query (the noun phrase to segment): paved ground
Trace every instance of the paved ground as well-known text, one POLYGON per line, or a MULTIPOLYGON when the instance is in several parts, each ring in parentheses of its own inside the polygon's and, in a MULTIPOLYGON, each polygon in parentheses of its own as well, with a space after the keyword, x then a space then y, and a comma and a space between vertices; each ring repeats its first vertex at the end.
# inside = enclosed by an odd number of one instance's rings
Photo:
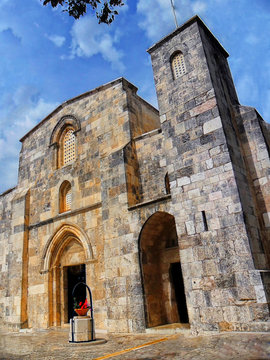
POLYGON ((22 360, 27 359, 34 360, 41 359, 48 360, 73 359, 77 360, 94 359, 133 360, 137 359, 150 360, 184 359, 202 359, 206 360, 229 359, 249 360, 254 359, 259 360, 270 359, 270 334, 262 333, 227 333, 216 335, 199 336, 195 337, 186 334, 168 335, 154 334, 99 336, 107 339, 107 343, 96 345, 82 345, 78 344, 74 345, 68 343, 68 330, 48 330, 39 332, 25 333, 0 333, 0 360, 22 360))

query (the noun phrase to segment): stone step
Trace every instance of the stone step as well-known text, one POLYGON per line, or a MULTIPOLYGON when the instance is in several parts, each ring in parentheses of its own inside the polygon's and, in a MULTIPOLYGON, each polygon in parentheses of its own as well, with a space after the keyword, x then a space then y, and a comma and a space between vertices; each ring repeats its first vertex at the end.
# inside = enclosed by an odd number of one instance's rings
POLYGON ((239 323, 231 324, 233 325, 224 331, 228 331, 243 332, 264 332, 269 333, 270 331, 270 321, 266 321, 264 322, 257 322, 243 323, 239 323))
POLYGON ((146 333, 151 334, 162 334, 171 335, 175 334, 182 333, 188 334, 190 331, 190 326, 189 324, 175 323, 173 324, 168 324, 154 327, 148 328, 145 331, 146 333))

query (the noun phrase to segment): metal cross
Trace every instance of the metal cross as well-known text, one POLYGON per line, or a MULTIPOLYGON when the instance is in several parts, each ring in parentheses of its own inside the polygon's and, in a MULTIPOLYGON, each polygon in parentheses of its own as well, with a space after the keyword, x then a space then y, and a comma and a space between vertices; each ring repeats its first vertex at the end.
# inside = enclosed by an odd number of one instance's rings
POLYGON ((177 21, 175 9, 173 0, 170 0, 173 13, 174 17, 174 22, 175 20, 176 29, 178 26, 178 22, 177 21))

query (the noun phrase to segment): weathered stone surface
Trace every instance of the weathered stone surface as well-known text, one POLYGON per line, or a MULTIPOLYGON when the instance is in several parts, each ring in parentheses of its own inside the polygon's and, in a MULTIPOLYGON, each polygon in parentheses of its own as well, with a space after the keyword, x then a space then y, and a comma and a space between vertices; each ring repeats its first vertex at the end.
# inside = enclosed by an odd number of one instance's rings
POLYGON ((205 123, 204 122, 203 129, 204 134, 207 134, 216 130, 220 128, 222 128, 222 123, 220 117, 217 117, 205 123))
POLYGON ((80 342, 84 342, 92 340, 95 340, 95 332, 93 328, 92 330, 93 324, 92 319, 88 316, 75 316, 72 320, 74 321, 70 320, 69 341, 80 342))
POLYGON ((176 322, 189 322, 193 332, 253 330, 266 329, 269 322, 270 274, 269 216, 270 210, 269 181, 269 129, 254 109, 239 105, 226 59, 227 54, 199 18, 195 17, 150 49, 160 113, 136 94, 137 89, 123 77, 64 103, 22 138, 18 185, 0 196, 0 316, 2 324, 16 328, 45 328, 49 326, 63 326, 70 318, 72 277, 68 271, 77 269, 92 291, 95 323, 97 329, 112 332, 144 331, 146 327, 176 322), (74 130, 75 158, 62 167, 63 132, 70 127, 74 130), (183 53, 186 69, 180 78, 173 77, 171 59, 178 51, 183 53), (70 208, 65 210, 61 206, 63 200, 62 185, 67 181, 70 185, 70 208))
MULTIPOLYGON (((180 359, 192 356, 192 359, 217 359, 221 357, 227 360, 234 358, 237 353, 238 358, 249 360, 254 359, 265 359, 269 358, 269 333, 230 333, 227 331, 220 334, 206 334, 203 336, 192 336, 186 328, 180 329, 173 327, 162 333, 142 334, 130 334, 129 336, 117 334, 97 334, 97 343, 76 344, 68 343, 68 335, 67 331, 50 330, 41 332, 34 332, 14 334, 10 333, 1 333, 2 344, 6 345, 0 348, 1 354, 3 358, 12 359, 21 359, 26 358, 30 360, 37 360, 42 359, 47 360, 60 358, 65 359, 84 360, 107 356, 109 354, 116 354, 123 351, 119 358, 124 360, 131 359, 143 359, 148 358, 153 359, 161 357, 167 359, 180 359), (172 334, 177 330, 183 332, 169 336, 167 334, 172 334)), ((225 330, 232 329, 231 324, 223 322, 219 325, 225 330)))

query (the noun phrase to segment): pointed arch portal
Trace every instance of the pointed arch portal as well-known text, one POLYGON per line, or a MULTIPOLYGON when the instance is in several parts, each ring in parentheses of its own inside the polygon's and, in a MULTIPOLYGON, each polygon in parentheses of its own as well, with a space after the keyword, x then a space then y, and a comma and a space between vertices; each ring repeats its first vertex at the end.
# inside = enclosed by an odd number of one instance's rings
MULTIPOLYGON (((49 326, 59 326, 68 322, 73 315, 73 308, 72 289, 76 283, 81 281, 86 282, 86 263, 93 259, 91 245, 85 233, 77 226, 69 224, 62 225, 48 241, 43 252, 41 264, 41 273, 48 274, 48 293, 49 315, 49 326)), ((77 300, 81 301, 85 299, 85 289, 81 288, 83 290, 76 294, 77 300)))
POLYGON ((158 211, 149 218, 144 225, 141 232, 139 242, 140 261, 144 294, 144 299, 146 323, 148 327, 152 327, 165 324, 174 323, 188 323, 188 316, 179 253, 178 241, 174 216, 167 213, 158 211))

